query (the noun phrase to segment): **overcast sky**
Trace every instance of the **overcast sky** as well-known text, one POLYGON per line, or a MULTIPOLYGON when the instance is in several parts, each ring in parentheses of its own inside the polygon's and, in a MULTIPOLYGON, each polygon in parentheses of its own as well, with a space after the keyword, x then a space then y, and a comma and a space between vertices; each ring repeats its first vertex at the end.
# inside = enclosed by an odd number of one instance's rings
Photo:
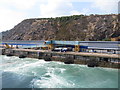
POLYGON ((0 0, 0 32, 3 31, 9 30, 22 21, 22 20, 30 18, 41 18, 52 17, 56 17, 70 15, 74 15, 87 14, 85 15, 94 14, 117 14, 118 12, 118 1, 120 0, 0 0))

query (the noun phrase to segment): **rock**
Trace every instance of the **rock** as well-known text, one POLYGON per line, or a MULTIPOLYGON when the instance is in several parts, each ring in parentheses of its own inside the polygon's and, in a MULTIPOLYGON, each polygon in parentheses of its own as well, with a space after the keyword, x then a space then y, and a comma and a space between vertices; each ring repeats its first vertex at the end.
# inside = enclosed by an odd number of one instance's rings
POLYGON ((47 55, 46 55, 42 58, 46 61, 52 61, 51 57, 47 55))
POLYGON ((27 56, 25 55, 19 55, 19 58, 25 58, 27 56))
POLYGON ((3 52, 2 55, 5 55, 3 52))
POLYGON ((9 53, 10 54, 5 54, 8 56, 13 56, 13 54, 9 53))
POLYGON ((38 59, 43 59, 43 57, 39 57, 38 59))
POLYGON ((74 60, 69 57, 67 57, 66 59, 65 57, 64 63, 67 64, 74 64, 74 60))
POLYGON ((87 66, 90 67, 97 67, 98 65, 98 63, 93 61, 89 61, 91 62, 88 62, 87 66))
POLYGON ((95 67, 95 64, 91 62, 92 63, 88 63, 87 66, 90 67, 95 67))

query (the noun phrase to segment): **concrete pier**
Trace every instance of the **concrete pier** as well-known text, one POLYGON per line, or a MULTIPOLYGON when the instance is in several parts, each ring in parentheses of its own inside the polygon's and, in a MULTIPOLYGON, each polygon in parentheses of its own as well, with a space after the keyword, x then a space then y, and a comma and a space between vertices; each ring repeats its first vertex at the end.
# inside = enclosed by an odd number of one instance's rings
POLYGON ((45 59, 47 61, 57 61, 64 62, 66 64, 83 64, 87 65, 91 67, 101 67, 116 68, 120 68, 120 58, 119 54, 111 54, 95 53, 79 52, 56 52, 48 50, 41 50, 25 49, 2 49, 4 48, 0 49, 2 51, 2 55, 12 54, 12 55, 16 56, 25 55, 27 57, 32 58, 45 59))

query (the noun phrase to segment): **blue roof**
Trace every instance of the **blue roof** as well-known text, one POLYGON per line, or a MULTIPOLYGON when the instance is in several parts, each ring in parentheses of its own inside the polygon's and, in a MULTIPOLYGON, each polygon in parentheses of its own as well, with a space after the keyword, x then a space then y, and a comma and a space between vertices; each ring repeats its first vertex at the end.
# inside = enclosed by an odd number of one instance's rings
MULTIPOLYGON (((38 45, 36 44, 29 44, 17 43, 7 43, 8 45, 38 45)), ((2 44, 6 44, 6 43, 2 43, 2 44)))

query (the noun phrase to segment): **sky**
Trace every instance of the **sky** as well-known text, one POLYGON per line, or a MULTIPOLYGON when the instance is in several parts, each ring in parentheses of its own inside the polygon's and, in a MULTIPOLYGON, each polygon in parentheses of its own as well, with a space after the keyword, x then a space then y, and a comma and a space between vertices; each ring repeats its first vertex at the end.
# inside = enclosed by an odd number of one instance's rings
POLYGON ((13 27, 25 19, 34 18, 41 18, 56 17, 65 16, 76 15, 85 14, 83 15, 98 14, 118 14, 118 4, 119 0, 0 0, 0 32, 12 29, 13 27))

